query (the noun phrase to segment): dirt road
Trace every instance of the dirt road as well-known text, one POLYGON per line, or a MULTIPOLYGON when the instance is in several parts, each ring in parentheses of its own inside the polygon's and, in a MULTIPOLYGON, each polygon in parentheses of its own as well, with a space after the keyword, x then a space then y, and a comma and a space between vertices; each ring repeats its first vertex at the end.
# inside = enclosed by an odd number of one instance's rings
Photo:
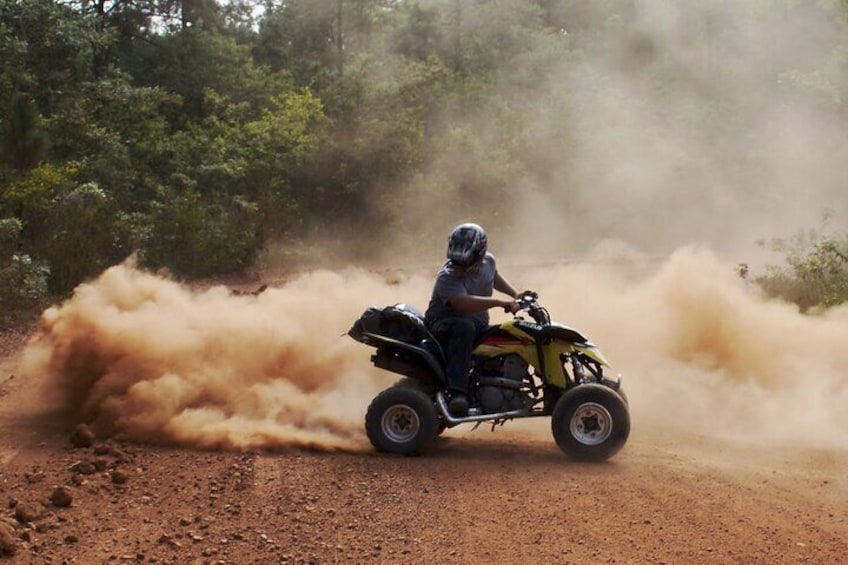
POLYGON ((714 439, 640 427, 637 412, 629 445, 604 465, 569 462, 554 446, 545 420, 508 424, 492 433, 486 427, 450 429, 426 456, 416 458, 293 450, 248 453, 197 451, 133 444, 95 442, 91 447, 73 448, 70 426, 43 412, 36 384, 14 377, 16 356, 11 354, 0 363, 0 524, 5 562, 16 563, 769 563, 844 563, 848 552, 848 454, 837 451, 810 451, 722 442, 714 439), (49 499, 58 485, 73 497, 69 507, 60 507, 49 499))

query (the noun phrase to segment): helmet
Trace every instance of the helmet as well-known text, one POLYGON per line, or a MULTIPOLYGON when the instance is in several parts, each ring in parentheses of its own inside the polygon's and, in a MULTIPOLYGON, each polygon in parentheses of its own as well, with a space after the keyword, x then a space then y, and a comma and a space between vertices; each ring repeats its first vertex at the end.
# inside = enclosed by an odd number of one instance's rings
POLYGON ((451 233, 448 240, 447 257, 453 263, 460 266, 470 266, 481 260, 485 255, 487 248, 487 237, 485 232, 481 226, 473 223, 463 223, 455 228, 451 233))

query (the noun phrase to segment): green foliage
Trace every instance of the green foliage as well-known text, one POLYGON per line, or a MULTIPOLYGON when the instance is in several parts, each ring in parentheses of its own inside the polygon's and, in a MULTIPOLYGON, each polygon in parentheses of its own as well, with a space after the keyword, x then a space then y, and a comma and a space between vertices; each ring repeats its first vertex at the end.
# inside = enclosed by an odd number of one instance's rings
POLYGON ((215 115, 228 105, 245 104, 254 116, 276 95, 288 88, 288 75, 284 73, 270 73, 267 68, 257 66, 252 59, 249 46, 238 44, 234 38, 219 33, 190 28, 173 34, 158 38, 157 42, 135 45, 127 57, 126 65, 128 70, 141 85, 153 88, 163 88, 181 98, 182 104, 169 115, 169 122, 176 127, 182 127, 191 121, 215 115))
POLYGON ((260 247, 261 241, 258 230, 258 207, 237 197, 229 202, 210 204, 203 203, 198 193, 188 185, 181 193, 165 195, 162 200, 154 202, 149 237, 144 244, 141 260, 145 266, 167 266, 174 274, 193 277, 206 276, 218 273, 239 272, 251 265, 260 247))
POLYGON ((1 322, 5 324, 9 322, 10 317, 19 312, 24 312, 43 304, 47 296, 47 277, 50 271, 43 262, 34 261, 29 255, 17 253, 22 225, 17 218, 1 218, 0 223, 0 312, 2 316, 1 322))
POLYGON ((0 197, 0 215, 6 215, 17 218, 22 224, 22 243, 28 247, 36 247, 49 231, 54 202, 65 190, 76 182, 79 174, 79 165, 73 163, 58 165, 43 163, 37 167, 18 175, 13 176, 0 197))
POLYGON ((336 0, 295 0, 282 3, 266 15, 261 24, 254 51, 257 61, 275 70, 290 69, 297 85, 316 87, 320 90, 330 82, 332 75, 338 72, 340 63, 338 45, 336 0))
POLYGON ((6 258, 10 257, 17 251, 17 247, 19 243, 20 234, 22 230, 22 225, 19 219, 13 218, 4 218, 0 219, 0 258, 6 258))
POLYGON ((129 252, 130 233, 125 218, 114 199, 95 183, 79 183, 80 168, 72 165, 59 168, 45 164, 19 177, 12 183, 0 202, 5 213, 13 212, 21 223, 21 244, 35 257, 49 265, 49 286, 52 291, 60 293, 68 291, 84 279, 98 274, 107 267, 124 258, 129 252))
POLYGON ((20 171, 26 170, 34 167, 41 161, 45 153, 46 141, 41 122, 41 117, 31 99, 25 95, 18 93, 12 98, 11 108, 8 114, 8 122, 2 133, 3 142, 2 147, 12 169, 20 171))
MULTIPOLYGON (((571 171, 581 148, 599 166, 621 159, 623 143, 590 143, 599 118, 584 112, 579 101, 591 99, 590 108, 609 107, 611 120, 628 121, 627 108, 657 115, 657 122, 690 133, 707 147, 717 143, 703 131, 722 139, 752 129, 743 121, 772 96, 801 96, 845 118, 843 69, 848 40, 809 57, 811 64, 768 68, 759 92, 733 99, 736 67, 722 63, 735 57, 740 21, 719 27, 701 10, 686 11, 686 17, 700 18, 694 43, 717 49, 714 61, 674 52, 676 42, 644 36, 650 9, 629 3, 558 0, 285 0, 179 0, 82 2, 57 0, 0 0, 0 219, 0 261, 6 281, 19 281, 25 297, 43 296, 44 284, 59 295, 133 252, 150 268, 166 267, 186 278, 245 269, 267 247, 290 249, 308 257, 319 239, 372 255, 381 252, 372 242, 389 234, 414 246, 443 239, 442 212, 507 226, 511 210, 521 209, 529 191, 549 190, 550 202, 585 208, 589 193, 576 200, 570 182, 586 173, 571 171), (599 74, 579 88, 585 98, 574 97, 572 78, 589 66, 599 74), (707 68, 709 82, 682 67, 707 68), (621 39, 620 52, 602 42, 612 35, 621 39), (671 103, 685 93, 692 106, 671 103)), ((808 307, 841 301, 844 239, 816 233, 817 239, 784 241, 788 265, 760 281, 775 294, 784 293, 808 307)), ((742 11, 765 27, 786 17, 797 3, 780 0, 742 11)), ((730 157, 744 173, 764 166, 772 145, 753 138, 749 150, 730 157)), ((844 1, 819 3, 821 17, 845 18, 844 1)), ((696 203, 703 193, 693 190, 690 196, 696 203)))
POLYGON ((59 293, 68 291, 80 282, 98 274, 106 268, 124 259, 130 252, 127 246, 129 231, 126 218, 120 211, 114 199, 95 183, 84 183, 64 190, 53 199, 49 216, 49 232, 38 239, 34 248, 38 256, 46 260, 51 267, 50 285, 52 290, 59 293))
POLYGON ((58 105, 82 83, 91 78, 96 54, 108 44, 108 36, 98 32, 94 20, 74 11, 70 5, 52 0, 3 0, 0 5, 0 52, 3 56, 3 65, 0 71, 0 84, 4 97, 15 91, 26 92, 37 104, 42 114, 48 117, 59 110, 58 105))
POLYGON ((769 296, 776 297, 795 303, 804 311, 819 307, 831 307, 848 301, 848 234, 833 234, 824 229, 803 231, 790 238, 772 240, 771 245, 772 249, 785 254, 787 267, 769 266, 766 274, 754 279, 769 296))

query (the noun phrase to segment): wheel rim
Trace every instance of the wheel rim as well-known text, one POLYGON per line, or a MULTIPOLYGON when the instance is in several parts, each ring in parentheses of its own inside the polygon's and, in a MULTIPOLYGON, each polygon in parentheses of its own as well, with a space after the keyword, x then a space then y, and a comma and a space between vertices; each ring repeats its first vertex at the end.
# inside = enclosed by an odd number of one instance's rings
POLYGON ((421 424, 417 412, 407 405, 400 404, 392 406, 384 412, 381 421, 381 426, 383 434, 392 441, 399 443, 407 442, 415 438, 419 432, 421 424))
POLYGON ((576 410, 570 421, 570 433, 577 441, 585 445, 593 446, 601 444, 611 435, 613 427, 613 420, 611 415, 607 409, 602 405, 594 402, 588 402, 580 405, 576 410))

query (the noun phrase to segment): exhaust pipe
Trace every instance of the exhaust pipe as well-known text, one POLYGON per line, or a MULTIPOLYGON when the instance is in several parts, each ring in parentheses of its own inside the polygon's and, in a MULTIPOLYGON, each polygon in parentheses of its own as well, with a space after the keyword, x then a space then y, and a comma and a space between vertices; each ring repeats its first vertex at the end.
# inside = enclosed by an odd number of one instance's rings
POLYGON ((504 419, 527 416, 533 410, 530 407, 522 409, 499 413, 474 415, 459 417, 452 416, 449 411, 444 393, 440 391, 436 395, 436 399, 439 410, 442 416, 449 424, 453 425, 470 422, 480 422, 490 420, 497 420, 504 419))

